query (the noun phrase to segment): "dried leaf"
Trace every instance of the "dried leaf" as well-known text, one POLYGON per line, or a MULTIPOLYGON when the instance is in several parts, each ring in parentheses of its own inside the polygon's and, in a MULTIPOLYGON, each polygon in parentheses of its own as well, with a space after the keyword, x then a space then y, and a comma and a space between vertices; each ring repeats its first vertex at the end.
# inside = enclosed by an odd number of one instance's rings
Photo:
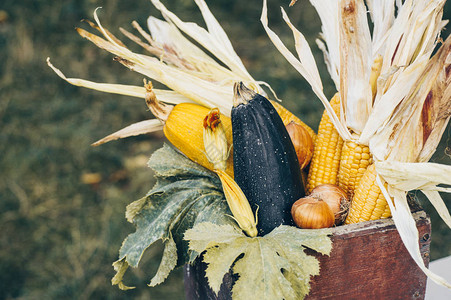
POLYGON ((384 53, 386 41, 387 39, 395 18, 395 0, 366 0, 374 27, 372 33, 372 56, 374 60, 377 55, 381 55, 384 53))
POLYGON ((433 163, 405 163, 393 161, 376 161, 376 171, 391 185, 405 191, 409 191, 418 189, 433 190, 440 184, 451 185, 451 166, 433 163))
POLYGON ((336 89, 339 90, 340 84, 339 73, 340 67, 339 26, 339 1, 333 0, 310 0, 311 3, 315 8, 321 20, 321 28, 322 30, 321 37, 325 42, 325 44, 318 40, 317 43, 323 52, 328 69, 330 75, 335 84, 336 89))
MULTIPOLYGON (((443 6, 446 0, 430 1, 420 1, 406 0, 402 5, 398 4, 398 14, 394 21, 386 41, 385 50, 383 57, 382 73, 386 72, 393 66, 406 66, 412 63, 418 58, 425 56, 430 57, 436 45, 437 39, 443 27, 441 19, 443 14, 443 6)), ((396 80, 397 74, 391 80, 387 81, 386 90, 396 80)))
POLYGON ((410 255, 425 274, 435 282, 450 289, 451 285, 443 278, 435 274, 425 267, 419 247, 419 236, 417 228, 409 207, 406 196, 408 192, 393 187, 389 185, 387 190, 384 185, 379 176, 377 176, 377 182, 381 190, 389 205, 395 225, 400 236, 410 255))
POLYGON ((194 23, 187 23, 182 21, 174 14, 168 10, 166 8, 159 0, 152 0, 152 2, 156 8, 160 10, 165 18, 176 25, 181 30, 209 51, 230 68, 230 70, 238 76, 237 81, 240 78, 247 82, 255 82, 248 72, 235 52, 231 43, 228 37, 203 0, 195 0, 201 12, 207 26, 208 31, 194 23))
MULTIPOLYGON (((342 124, 334 112, 327 99, 324 93, 320 79, 313 75, 319 71, 311 69, 314 64, 312 63, 305 65, 292 54, 286 47, 274 31, 271 30, 268 25, 267 10, 267 2, 264 0, 263 5, 262 12, 260 20, 268 36, 279 51, 287 60, 307 81, 311 85, 312 89, 321 101, 328 113, 334 125, 342 138, 347 139, 351 138, 350 134, 346 127, 342 124)), ((302 57, 303 56, 311 57, 311 51, 306 42, 303 42, 304 47, 300 49, 302 57)), ((295 30, 289 21, 287 17, 285 17, 285 21, 290 24, 290 28, 292 28, 293 33, 300 42, 303 38, 299 31, 295 30)), ((305 60, 310 61, 310 58, 305 60)))
POLYGON ((184 36, 174 24, 157 19, 153 17, 149 17, 147 23, 151 34, 154 39, 154 44, 160 45, 163 55, 161 55, 162 59, 166 61, 166 56, 171 54, 180 60, 178 67, 198 71, 197 75, 206 79, 206 80, 219 81, 225 81, 234 76, 233 72, 215 62, 213 58, 191 42, 184 36))
POLYGON ((440 48, 429 64, 438 69, 438 73, 436 78, 430 79, 432 82, 432 87, 428 93, 423 106, 422 113, 423 141, 423 147, 417 159, 420 162, 426 162, 431 158, 437 147, 451 117, 451 35, 440 48))
POLYGON ((389 91, 381 97, 375 106, 365 131, 365 135, 360 139, 365 141, 366 137, 373 135, 370 140, 370 147, 373 154, 378 160, 395 160, 405 162, 421 162, 428 161, 434 152, 440 140, 441 135, 445 129, 451 113, 451 91, 449 87, 451 80, 449 69, 451 62, 451 38, 448 38, 431 60, 425 56, 411 64, 397 79, 395 83, 389 91))
POLYGON ((147 120, 132 124, 114 133, 107 136, 107 137, 103 138, 92 144, 92 146, 98 146, 113 140, 144 134, 162 130, 164 125, 157 119, 153 119, 151 120, 147 120))
POLYGON ((118 285, 118 287, 122 290, 127 290, 136 288, 134 287, 130 287, 123 284, 122 279, 129 266, 127 262, 124 260, 119 260, 113 263, 113 267, 116 272, 115 276, 111 279, 112 285, 118 285))
MULTIPOLYGON (((117 84, 98 83, 86 80, 75 78, 68 78, 58 69, 51 64, 49 58, 47 58, 47 63, 49 67, 51 67, 58 76, 69 83, 76 86, 84 87, 95 90, 109 93, 130 96, 144 99, 146 91, 143 86, 137 86, 117 84)), ((162 101, 167 103, 176 104, 186 102, 193 102, 193 101, 180 94, 173 91, 157 89, 153 89, 158 98, 162 101)))
POLYGON ((163 282, 167 277, 172 270, 176 267, 177 263, 177 247, 171 235, 165 244, 165 246, 160 264, 156 274, 151 280, 149 286, 155 286, 163 282))
POLYGON ((226 114, 230 114, 232 104, 231 101, 233 94, 233 90, 222 86, 215 82, 199 78, 195 72, 186 71, 167 64, 157 58, 131 52, 128 48, 121 47, 101 38, 82 29, 77 29, 80 35, 86 38, 101 48, 117 55, 117 60, 125 66, 154 80, 162 83, 170 88, 195 102, 208 107, 217 107, 226 114), (191 88, 196 85, 195 89, 191 88))
POLYGON ((347 127, 351 129, 354 133, 360 134, 366 123, 372 107, 372 93, 370 83, 371 68, 373 61, 371 47, 371 37, 366 14, 366 7, 363 0, 346 0, 340 2, 342 7, 339 7, 340 15, 340 93, 343 114, 347 127))
MULTIPOLYGON (((399 103, 403 101, 415 87, 428 61, 428 57, 424 57, 424 59, 416 61, 404 69, 395 82, 385 93, 379 93, 376 97, 372 111, 362 132, 359 138, 359 142, 363 144, 368 144, 370 139, 374 136, 376 132, 382 128, 387 129, 385 125, 389 120, 393 114, 399 103)), ((374 147, 386 147, 386 144, 379 144, 375 143, 375 145, 372 149, 374 155, 382 160, 385 156, 384 152, 389 149, 381 149, 381 153, 374 147)), ((379 85, 378 90, 381 89, 379 85)))

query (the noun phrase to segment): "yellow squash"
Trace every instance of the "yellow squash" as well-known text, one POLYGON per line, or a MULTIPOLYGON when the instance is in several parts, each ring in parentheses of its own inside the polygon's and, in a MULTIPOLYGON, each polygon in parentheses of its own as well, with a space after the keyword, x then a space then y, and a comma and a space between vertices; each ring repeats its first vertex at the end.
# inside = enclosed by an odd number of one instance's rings
MULTIPOLYGON (((195 162, 211 170, 213 169, 213 164, 209 162, 205 154, 203 138, 203 120, 210 110, 209 108, 197 104, 187 103, 181 103, 174 107, 166 120, 164 128, 164 133, 166 137, 172 144, 189 158, 195 162)), ((221 114, 221 120, 225 130, 227 140, 227 144, 232 145, 231 119, 221 114)), ((232 155, 229 155, 226 165, 226 173, 233 178, 233 164, 232 155)))

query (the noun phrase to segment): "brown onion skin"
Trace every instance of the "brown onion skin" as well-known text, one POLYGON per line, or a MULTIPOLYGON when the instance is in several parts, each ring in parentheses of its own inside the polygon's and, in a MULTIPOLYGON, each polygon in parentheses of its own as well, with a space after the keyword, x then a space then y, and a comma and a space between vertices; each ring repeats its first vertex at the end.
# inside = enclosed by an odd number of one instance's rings
POLYGON ((292 207, 291 211, 294 223, 299 227, 305 229, 315 229, 332 227, 335 223, 335 219, 334 215, 332 211, 327 203, 319 199, 309 196, 300 199, 295 202, 292 207))
POLYGON ((299 124, 293 121, 291 121, 286 127, 296 152, 301 170, 305 168, 310 163, 313 153, 313 149, 314 145, 311 137, 307 130, 299 124))
POLYGON ((331 184, 321 184, 314 188, 310 194, 310 196, 320 199, 326 202, 330 207, 335 217, 335 225, 339 225, 344 222, 348 213, 350 205, 350 202, 345 192, 339 187, 335 185, 331 184))

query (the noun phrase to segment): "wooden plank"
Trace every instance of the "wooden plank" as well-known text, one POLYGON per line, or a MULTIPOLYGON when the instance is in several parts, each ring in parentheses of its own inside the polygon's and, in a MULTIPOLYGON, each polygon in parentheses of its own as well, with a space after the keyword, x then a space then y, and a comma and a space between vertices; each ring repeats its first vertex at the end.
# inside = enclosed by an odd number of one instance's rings
MULTIPOLYGON (((334 228, 332 237, 333 247, 330 257, 320 255, 313 251, 309 252, 320 260, 321 274, 311 279, 311 290, 307 298, 308 299, 424 299, 426 283, 426 277, 407 252, 391 219, 380 220, 358 223, 334 228)), ((205 273, 206 264, 198 260, 193 266, 185 266, 185 291, 186 299, 231 299, 231 287, 233 283, 233 278, 230 273, 225 276, 218 298, 209 288, 205 273)), ((430 234, 431 229, 429 217, 422 211, 413 213, 420 236, 420 249, 427 267, 429 260, 430 234)))
MULTIPOLYGON (((330 257, 315 255, 320 259, 321 274, 312 278, 311 283, 311 291, 306 299, 424 299, 427 278, 410 256, 400 238, 392 219, 388 219, 337 227, 332 237, 333 247, 330 257)), ((420 238, 419 245, 426 267, 429 261, 430 237, 430 221, 425 212, 421 211, 414 214, 420 238)))

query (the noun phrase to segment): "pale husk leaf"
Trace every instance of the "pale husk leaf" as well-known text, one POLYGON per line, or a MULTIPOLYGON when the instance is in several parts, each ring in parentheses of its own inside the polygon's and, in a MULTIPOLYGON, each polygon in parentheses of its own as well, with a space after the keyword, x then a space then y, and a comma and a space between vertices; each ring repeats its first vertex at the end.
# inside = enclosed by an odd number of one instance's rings
MULTIPOLYGON (((371 137, 389 120, 399 103, 404 100, 415 86, 428 62, 428 57, 423 57, 423 59, 416 61, 402 70, 398 69, 401 73, 394 84, 383 94, 377 94, 373 108, 371 113, 359 138, 359 142, 363 144, 368 144, 371 137)), ((377 149, 377 146, 384 147, 385 149, 385 145, 376 144, 376 147, 373 147, 373 154, 382 160, 382 156, 377 149)), ((383 73, 379 78, 379 83, 384 77, 383 73)))
MULTIPOLYGON (((346 127, 341 124, 340 121, 330 105, 329 102, 324 94, 322 85, 320 79, 311 76, 319 71, 315 70, 307 69, 317 65, 310 64, 306 65, 294 56, 286 47, 274 31, 271 30, 268 25, 267 10, 267 2, 264 0, 263 5, 262 12, 260 20, 267 34, 275 46, 279 51, 287 60, 307 81, 311 85, 312 89, 321 101, 340 135, 345 139, 350 139, 350 134, 346 127)), ((300 55, 304 57, 312 57, 311 50, 307 43, 303 41, 304 48, 297 50, 300 55)), ((301 40, 305 38, 296 30, 293 30, 294 28, 288 20, 288 18, 284 19, 289 25, 297 39, 301 40)))
MULTIPOLYGON (((47 62, 48 66, 52 68, 57 75, 64 80, 73 85, 87 88, 99 91, 104 92, 129 96, 140 98, 145 98, 146 89, 142 86, 137 86, 117 84, 99 83, 77 78, 68 78, 58 69, 52 65, 49 58, 47 58, 47 62)), ((176 104, 187 102, 193 102, 193 101, 180 94, 173 91, 168 90, 156 89, 152 89, 160 100, 167 103, 176 104)))
POLYGON ((393 161, 376 161, 376 171, 390 184, 397 188, 407 191, 418 189, 434 190, 434 187, 440 184, 451 185, 451 166, 434 163, 405 163, 393 161))
POLYGON ((185 71, 173 66, 168 65, 156 58, 140 54, 136 54, 123 47, 113 45, 112 43, 79 28, 79 34, 91 41, 99 47, 108 51, 118 56, 117 60, 130 69, 162 83, 195 102, 208 107, 218 107, 226 114, 230 114, 231 103, 228 99, 232 99, 233 91, 226 88, 221 89, 221 87, 211 81, 203 80, 196 76, 194 71, 185 71))
POLYGON ((385 42, 388 37, 388 34, 394 21, 395 17, 395 0, 366 0, 374 27, 372 33, 372 55, 373 61, 378 54, 383 55, 385 48, 385 42))
POLYGON ((151 16, 149 17, 147 22, 149 30, 153 39, 153 43, 159 46, 164 51, 162 55, 164 61, 168 54, 166 49, 169 49, 177 59, 178 59, 182 62, 177 66, 184 69, 189 69, 198 71, 198 76, 204 79, 208 79, 219 82, 229 80, 235 76, 233 72, 217 63, 208 55, 198 47, 188 40, 179 30, 174 24, 157 19, 151 16))
POLYGON ((449 71, 451 64, 451 36, 446 39, 446 40, 434 58, 437 58, 436 63, 440 69, 438 75, 434 81, 423 110, 427 109, 428 116, 422 125, 424 131, 427 131, 422 135, 426 138, 423 147, 416 161, 425 162, 431 158, 437 147, 450 119, 451 113, 451 74, 449 71))
POLYGON ((236 54, 228 37, 203 0, 195 0, 203 16, 208 29, 208 31, 194 23, 189 23, 181 21, 176 15, 171 12, 158 0, 152 0, 152 2, 156 8, 160 10, 165 19, 175 24, 180 29, 209 51, 225 64, 239 77, 236 81, 241 80, 247 82, 256 84, 252 77, 250 76, 237 54, 236 54))
MULTIPOLYGON (((96 14, 95 18, 101 31, 107 40, 102 39, 81 29, 77 29, 83 37, 87 38, 100 47, 118 56, 117 60, 129 68, 164 84, 171 89, 200 104, 211 108, 218 107, 225 115, 230 116, 233 83, 240 80, 248 83, 254 89, 261 93, 265 94, 257 82, 248 74, 241 61, 234 51, 226 35, 207 7, 204 1, 200 0, 196 1, 205 19, 209 32, 193 23, 185 23, 163 6, 159 0, 153 0, 154 4, 162 13, 168 22, 157 22, 152 18, 150 27, 154 36, 169 33, 171 37, 154 37, 161 42, 171 40, 175 50, 180 55, 184 55, 187 48, 187 56, 178 62, 188 64, 188 68, 182 68, 178 65, 173 66, 153 57, 134 53, 115 41, 119 40, 103 29, 96 14), (188 46, 189 41, 183 37, 180 42, 174 42, 181 35, 176 26, 208 50, 231 69, 227 70, 205 54, 197 55, 201 50, 195 45, 188 46), (192 71, 189 66, 193 67, 192 71)), ((129 33, 127 35, 133 40, 143 46, 142 42, 129 33)), ((149 35, 143 34, 144 38, 149 39, 149 35)), ((174 61, 168 58, 169 63, 174 61)))
POLYGON ((336 89, 339 90, 340 82, 339 75, 340 63, 339 40, 338 13, 339 1, 333 0, 310 0, 311 3, 315 8, 321 20, 322 28, 321 38, 325 41, 325 45, 321 40, 317 40, 317 44, 324 54, 326 64, 331 78, 334 82, 336 89))
MULTIPOLYGON (((398 14, 391 28, 389 36, 386 42, 385 51, 383 58, 382 74, 386 72, 393 66, 406 66, 424 55, 430 58, 440 32, 443 27, 443 23, 441 20, 444 0, 434 1, 418 1, 406 0, 398 9, 398 14)), ((394 74, 392 78, 388 80, 383 92, 388 89, 398 75, 394 74)))
POLYGON ((299 58, 299 60, 304 67, 305 65, 305 69, 308 73, 308 77, 313 81, 314 85, 322 90, 323 88, 321 80, 315 60, 313 54, 310 49, 308 43, 302 33, 300 32, 294 27, 284 9, 281 7, 282 16, 284 20, 290 28, 292 30, 293 36, 295 43, 295 48, 299 58))
POLYGON ((415 221, 410 211, 406 196, 408 194, 403 190, 397 189, 389 185, 387 191, 380 177, 377 175, 377 182, 389 205, 395 225, 406 248, 411 256, 424 273, 435 282, 446 287, 451 288, 451 284, 449 283, 443 278, 430 271, 425 265, 418 244, 419 236, 415 221))
POLYGON ((369 134, 363 137, 371 136, 370 147, 373 154, 378 160, 395 160, 403 162, 423 162, 429 160, 437 146, 451 114, 451 90, 449 86, 451 82, 451 77, 448 70, 451 63, 451 39, 449 37, 430 61, 427 56, 418 59, 407 68, 390 89, 375 106, 370 121, 368 129, 369 134), (410 92, 400 100, 390 101, 389 95, 400 97, 402 88, 401 82, 407 84, 403 87, 410 92), (379 126, 378 133, 371 133, 376 131, 379 126), (406 82, 401 78, 407 78, 406 82), (413 67, 418 63, 418 67, 413 67))
POLYGON ((363 129, 371 111, 372 103, 372 92, 369 84, 372 64, 371 38, 366 13, 366 7, 363 0, 343 0, 339 9, 340 27, 340 91, 341 103, 344 113, 343 115, 347 126, 355 133, 360 134, 363 129))
POLYGON ((110 141, 128 137, 154 132, 162 130, 164 125, 157 119, 150 119, 152 120, 147 120, 132 124, 99 140, 92 144, 92 146, 98 146, 102 144, 106 143, 110 141))

